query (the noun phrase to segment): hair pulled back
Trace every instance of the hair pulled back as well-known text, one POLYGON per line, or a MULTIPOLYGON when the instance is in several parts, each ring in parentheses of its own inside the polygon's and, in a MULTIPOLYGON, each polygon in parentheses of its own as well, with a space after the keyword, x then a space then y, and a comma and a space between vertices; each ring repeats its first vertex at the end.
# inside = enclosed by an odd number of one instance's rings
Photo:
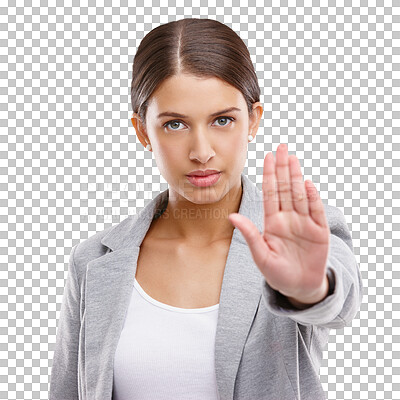
POLYGON ((247 46, 235 31, 226 25, 216 20, 195 18, 186 18, 161 25, 153 29, 142 39, 134 58, 132 70, 131 97, 132 110, 139 115, 141 121, 145 126, 148 103, 152 94, 165 79, 180 74, 188 74, 203 78, 219 78, 236 88, 242 93, 247 104, 249 116, 252 110, 252 103, 260 101, 260 89, 256 73, 253 66, 247 46))

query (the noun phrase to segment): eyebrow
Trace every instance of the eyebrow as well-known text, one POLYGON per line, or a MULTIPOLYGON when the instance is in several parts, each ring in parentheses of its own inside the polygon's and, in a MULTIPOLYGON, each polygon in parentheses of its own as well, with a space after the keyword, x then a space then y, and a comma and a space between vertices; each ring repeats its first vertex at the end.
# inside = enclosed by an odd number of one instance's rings
MULTIPOLYGON (((187 118, 189 117, 178 113, 168 111, 166 112, 165 112, 158 114, 157 118, 160 118, 164 116, 169 116, 179 118, 187 118)), ((234 111, 241 111, 239 108, 235 107, 231 107, 226 109, 210 114, 210 117, 216 116, 222 114, 234 111)))

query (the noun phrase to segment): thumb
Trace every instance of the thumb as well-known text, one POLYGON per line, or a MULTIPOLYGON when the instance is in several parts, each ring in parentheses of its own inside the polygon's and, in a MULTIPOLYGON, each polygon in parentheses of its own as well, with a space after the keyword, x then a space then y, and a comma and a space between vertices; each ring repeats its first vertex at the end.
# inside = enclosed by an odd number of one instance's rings
POLYGON ((258 229, 252 221, 246 217, 240 214, 236 213, 232 213, 228 215, 229 221, 236 227, 239 229, 246 241, 251 251, 254 260, 258 266, 265 266, 268 253, 268 247, 258 229))

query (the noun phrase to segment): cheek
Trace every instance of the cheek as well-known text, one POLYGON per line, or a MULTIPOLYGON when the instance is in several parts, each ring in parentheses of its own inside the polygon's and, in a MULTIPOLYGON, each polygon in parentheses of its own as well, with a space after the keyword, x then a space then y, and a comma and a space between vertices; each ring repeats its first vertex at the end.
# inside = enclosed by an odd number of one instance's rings
POLYGON ((178 166, 182 163, 182 154, 176 146, 171 144, 167 144, 163 143, 165 144, 160 144, 155 148, 154 153, 155 159, 158 166, 160 170, 164 170, 173 169, 178 166))
POLYGON ((236 177, 236 174, 241 172, 246 162, 247 157, 248 143, 248 135, 243 131, 231 140, 226 140, 225 144, 221 148, 222 153, 226 163, 229 167, 230 174, 236 177))
POLYGON ((247 146, 248 140, 247 136, 245 132, 241 131, 241 132, 235 134, 234 137, 228 138, 226 138, 222 144, 221 149, 223 153, 223 154, 228 155, 234 158, 235 157, 240 156, 241 153, 246 153, 247 151, 247 146))

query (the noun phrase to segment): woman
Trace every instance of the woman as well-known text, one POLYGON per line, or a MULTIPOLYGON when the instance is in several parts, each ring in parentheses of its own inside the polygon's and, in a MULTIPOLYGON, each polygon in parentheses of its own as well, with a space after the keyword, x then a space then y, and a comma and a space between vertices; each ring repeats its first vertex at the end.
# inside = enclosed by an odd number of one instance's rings
POLYGON ((323 204, 312 182, 303 180, 298 159, 281 143, 274 158, 272 152, 265 156, 262 192, 242 173, 249 143, 256 134, 263 110, 259 100, 260 90, 247 47, 235 32, 222 23, 207 19, 184 19, 156 27, 142 40, 134 60, 131 95, 133 112, 132 122, 141 143, 154 154, 157 165, 170 188, 154 198, 140 213, 88 238, 72 249, 57 336, 50 386, 50 399, 142 399, 280 399, 326 399, 318 374, 324 348, 328 341, 330 329, 339 329, 349 325, 360 307, 363 287, 358 266, 353 253, 351 237, 343 215, 337 208, 323 204))

